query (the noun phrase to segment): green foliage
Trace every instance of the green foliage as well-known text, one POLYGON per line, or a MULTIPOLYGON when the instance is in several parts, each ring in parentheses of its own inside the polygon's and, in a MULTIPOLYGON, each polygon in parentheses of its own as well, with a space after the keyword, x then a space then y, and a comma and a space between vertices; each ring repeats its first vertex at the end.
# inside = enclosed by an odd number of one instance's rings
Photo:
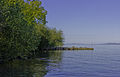
POLYGON ((62 36, 63 34, 61 30, 57 31, 54 27, 54 29, 49 29, 49 41, 50 47, 58 46, 62 46, 63 44, 63 37, 62 36))
POLYGON ((48 48, 52 47, 61 46, 63 45, 63 34, 61 30, 57 31, 55 28, 51 29, 47 27, 45 27, 43 26, 40 31, 41 31, 41 35, 42 33, 41 38, 42 41, 40 41, 39 48, 40 49, 48 48))
POLYGON ((23 0, 0 0, 0 57, 4 59, 17 58, 15 57, 19 56, 23 57, 26 56, 37 49, 38 46, 40 50, 42 48, 62 45, 62 39, 63 41, 62 35, 62 31, 58 31, 55 29, 50 29, 45 26, 46 22, 46 16, 47 12, 41 5, 41 1, 35 0, 31 1, 29 0, 26 2, 23 0))

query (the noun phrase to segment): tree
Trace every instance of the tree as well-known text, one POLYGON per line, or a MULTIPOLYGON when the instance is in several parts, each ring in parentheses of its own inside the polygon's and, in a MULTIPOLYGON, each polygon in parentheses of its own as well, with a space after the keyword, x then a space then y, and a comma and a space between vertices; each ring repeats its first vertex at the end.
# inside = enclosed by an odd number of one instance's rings
POLYGON ((37 29, 39 26, 37 25, 38 23, 42 25, 45 24, 46 21, 45 18, 47 12, 45 11, 43 7, 41 7, 41 2, 39 1, 28 1, 31 3, 27 3, 23 1, 25 0, 1 0, 0 3, 0 46, 0 52, 1 58, 6 59, 14 58, 18 56, 25 56, 29 54, 30 54, 30 52, 35 50, 39 44, 39 43, 41 39, 41 35, 37 29))
POLYGON ((62 46, 63 44, 63 32, 61 30, 57 31, 56 28, 52 28, 54 29, 49 29, 49 43, 50 47, 62 46))
POLYGON ((0 58, 6 60, 12 59, 18 57, 18 56, 22 57, 27 56, 31 54, 39 47, 39 49, 41 49, 49 47, 53 47, 62 45, 63 38, 62 35, 62 31, 58 31, 54 28, 55 29, 51 29, 46 26, 45 27, 46 21, 46 16, 47 12, 41 5, 41 1, 37 0, 27 0, 27 2, 26 2, 23 0, 0 0, 0 58))

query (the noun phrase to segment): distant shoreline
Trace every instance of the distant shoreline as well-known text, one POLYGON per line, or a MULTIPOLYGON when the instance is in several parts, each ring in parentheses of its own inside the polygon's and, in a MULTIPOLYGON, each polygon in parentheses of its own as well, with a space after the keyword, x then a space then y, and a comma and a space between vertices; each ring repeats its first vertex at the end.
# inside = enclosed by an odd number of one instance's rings
POLYGON ((120 45, 120 43, 107 43, 95 44, 86 44, 80 43, 82 44, 78 43, 67 43, 63 45, 120 45))

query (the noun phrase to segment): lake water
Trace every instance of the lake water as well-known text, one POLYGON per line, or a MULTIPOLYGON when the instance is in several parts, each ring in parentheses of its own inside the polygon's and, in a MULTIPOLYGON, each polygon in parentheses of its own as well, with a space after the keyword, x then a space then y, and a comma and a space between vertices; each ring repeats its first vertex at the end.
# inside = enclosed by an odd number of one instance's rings
POLYGON ((94 50, 88 50, 70 51, 58 51, 42 52, 40 56, 39 54, 35 59, 31 59, 22 61, 23 60, 17 60, 13 62, 11 62, 4 64, 0 64, 0 77, 120 77, 120 45, 81 45, 79 46, 86 47, 92 47, 96 49, 94 50))

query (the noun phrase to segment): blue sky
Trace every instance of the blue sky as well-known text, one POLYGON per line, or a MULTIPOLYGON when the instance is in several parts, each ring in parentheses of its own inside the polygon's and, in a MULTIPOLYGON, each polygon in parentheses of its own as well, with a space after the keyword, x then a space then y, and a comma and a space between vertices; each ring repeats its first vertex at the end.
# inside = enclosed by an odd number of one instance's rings
POLYGON ((65 40, 65 43, 102 43, 113 42, 117 43, 120 42, 120 0, 41 0, 43 3, 43 5, 48 12, 47 18, 48 24, 47 22, 47 26, 52 27, 52 28, 55 27, 58 29, 60 29, 63 31, 65 40))

